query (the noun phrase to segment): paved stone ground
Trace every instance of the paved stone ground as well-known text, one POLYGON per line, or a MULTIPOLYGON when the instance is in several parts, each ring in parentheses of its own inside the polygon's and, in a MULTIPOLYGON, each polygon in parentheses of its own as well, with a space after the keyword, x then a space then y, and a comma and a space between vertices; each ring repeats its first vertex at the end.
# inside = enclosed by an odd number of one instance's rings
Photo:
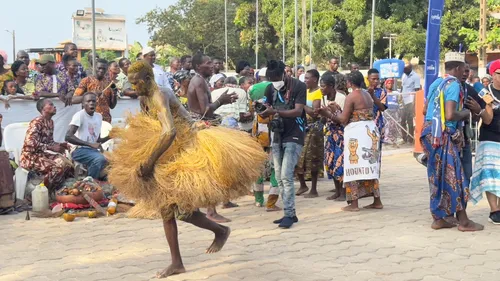
MULTIPOLYGON (((339 210, 345 204, 324 200, 333 184, 326 180, 320 182, 320 198, 312 199, 298 198, 297 206, 300 222, 289 230, 280 230, 270 222, 281 216, 281 213, 267 213, 253 206, 251 196, 237 201, 241 207, 220 212, 235 221, 228 224, 232 229, 232 234, 222 252, 211 255, 204 254, 205 248, 211 243, 212 235, 189 224, 179 223, 181 249, 188 272, 168 280, 213 280, 222 281, 245 280, 301 280, 396 280, 499 280, 499 228, 487 223, 488 208, 485 202, 478 206, 470 206, 469 211, 472 218, 486 225, 485 231, 477 233, 461 233, 457 229, 434 231, 430 229, 431 218, 428 209, 428 190, 425 171, 409 154, 384 156, 381 188, 385 210, 364 210, 358 213, 344 213, 339 210)), ((25 214, 0 217, 0 280, 150 280, 161 269, 169 264, 170 257, 161 222, 121 218, 79 219, 69 224, 60 219, 40 219, 24 220, 25 214)), ((371 199, 363 199, 361 205, 368 205, 371 199)))

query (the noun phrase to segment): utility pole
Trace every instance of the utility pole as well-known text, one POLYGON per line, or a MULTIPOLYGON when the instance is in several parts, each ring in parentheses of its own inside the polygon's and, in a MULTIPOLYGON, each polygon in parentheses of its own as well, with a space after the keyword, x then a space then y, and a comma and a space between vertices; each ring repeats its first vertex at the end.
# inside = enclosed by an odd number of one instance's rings
POLYGON ((227 21, 227 0, 225 0, 225 5, 224 9, 225 13, 225 59, 226 69, 229 64, 228 59, 228 33, 227 26, 228 28, 227 21))
POLYGON ((309 65, 312 65, 312 46, 313 28, 313 0, 311 0, 310 3, 310 15, 309 36, 309 65))
POLYGON ((302 0, 302 19, 301 38, 301 60, 304 60, 305 56, 305 47, 307 43, 306 39, 307 33, 307 4, 306 0, 302 0))
POLYGON ((286 51, 285 46, 286 42, 285 35, 285 0, 282 0, 282 42, 282 59, 283 63, 287 63, 285 62, 286 56, 286 51))
POLYGON ((96 31, 95 24, 96 26, 95 9, 95 0, 92 0, 92 62, 93 74, 95 77, 96 73, 96 31))
POLYGON ((298 41, 298 0, 295 0, 295 15, 294 19, 295 29, 295 36, 294 49, 295 47, 294 54, 294 59, 295 77, 298 78, 296 74, 297 72, 298 67, 297 63, 298 41))
MULTIPOLYGON (((484 44, 486 40, 486 36, 487 8, 487 0, 480 0, 480 13, 479 34, 479 40, 481 44, 484 44)), ((482 46, 480 49, 479 53, 478 62, 478 70, 481 70, 485 68, 486 64, 486 47, 482 46)))
POLYGON ((383 37, 383 39, 388 39, 389 41, 389 59, 393 58, 392 57, 392 39, 393 39, 397 38, 397 34, 389 34, 388 38, 387 36, 383 37))
POLYGON ((258 35, 259 17, 259 2, 260 1, 256 0, 256 42, 255 53, 256 59, 255 68, 257 69, 259 68, 258 61, 258 48, 259 50, 258 43, 258 35))
POLYGON ((373 61, 374 43, 374 37, 375 19, 375 10, 376 0, 373 0, 372 3, 372 13, 371 32, 371 38, 370 57, 370 68, 374 67, 373 66, 373 61))
MULTIPOLYGON (((15 61, 16 59, 16 45, 15 30, 13 30, 11 31, 6 29, 5 31, 11 34, 12 36, 13 51, 12 49, 13 55, 12 60, 15 61)), ((7 61, 3 62, 6 64, 7 64, 7 61)))

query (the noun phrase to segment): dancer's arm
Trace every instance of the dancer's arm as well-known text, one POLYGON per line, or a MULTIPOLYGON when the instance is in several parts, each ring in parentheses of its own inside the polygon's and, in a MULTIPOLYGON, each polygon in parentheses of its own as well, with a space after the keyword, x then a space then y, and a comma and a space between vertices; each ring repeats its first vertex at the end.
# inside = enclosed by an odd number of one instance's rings
POLYGON ((157 101, 164 105, 158 115, 159 120, 162 126, 162 134, 159 139, 152 153, 146 162, 140 166, 139 176, 144 177, 150 177, 152 174, 155 165, 158 160, 168 149, 172 144, 176 136, 176 131, 172 115, 170 111, 169 98, 164 95, 156 94, 155 95, 154 99, 158 99, 157 101))

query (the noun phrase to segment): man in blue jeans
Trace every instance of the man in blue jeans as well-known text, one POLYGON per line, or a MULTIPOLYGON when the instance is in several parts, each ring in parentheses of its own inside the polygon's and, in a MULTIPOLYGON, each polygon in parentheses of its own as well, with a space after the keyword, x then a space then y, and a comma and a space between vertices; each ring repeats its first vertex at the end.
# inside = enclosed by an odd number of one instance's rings
POLYGON ((306 85, 295 78, 289 77, 285 75, 285 66, 283 62, 272 60, 267 63, 266 75, 271 84, 266 88, 265 99, 266 110, 259 114, 264 118, 273 115, 273 119, 270 123, 270 128, 272 132, 272 149, 275 172, 284 206, 284 217, 278 220, 274 221, 281 228, 290 228, 294 223, 298 222, 295 209, 295 198, 294 175, 295 167, 299 159, 304 143, 306 121, 304 107, 306 103, 306 85))
POLYGON ((75 146, 71 154, 72 159, 86 166, 87 168, 88 175, 95 179, 106 179, 101 177, 101 173, 107 165, 108 163, 103 154, 102 155, 103 150, 101 144, 109 140, 109 137, 104 138, 100 138, 100 135, 102 123, 102 114, 95 112, 96 106, 97 94, 90 92, 84 94, 82 102, 83 109, 75 114, 72 119, 66 135, 66 141, 75 146))

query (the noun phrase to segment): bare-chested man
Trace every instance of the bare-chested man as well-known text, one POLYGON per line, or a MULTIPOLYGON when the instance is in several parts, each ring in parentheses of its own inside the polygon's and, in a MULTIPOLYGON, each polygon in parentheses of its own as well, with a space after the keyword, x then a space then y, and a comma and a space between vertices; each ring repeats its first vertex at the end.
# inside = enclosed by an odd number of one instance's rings
MULTIPOLYGON (((210 57, 198 52, 192 59, 192 66, 196 73, 194 77, 192 78, 188 88, 188 106, 192 118, 198 120, 204 120, 214 125, 221 122, 213 112, 222 105, 233 103, 237 99, 238 95, 234 93, 228 94, 226 90, 215 102, 212 102, 210 89, 207 81, 212 75, 214 70, 213 63, 210 57)), ((229 222, 230 220, 218 214, 215 207, 207 209, 207 218, 219 223, 224 222, 229 222)))

